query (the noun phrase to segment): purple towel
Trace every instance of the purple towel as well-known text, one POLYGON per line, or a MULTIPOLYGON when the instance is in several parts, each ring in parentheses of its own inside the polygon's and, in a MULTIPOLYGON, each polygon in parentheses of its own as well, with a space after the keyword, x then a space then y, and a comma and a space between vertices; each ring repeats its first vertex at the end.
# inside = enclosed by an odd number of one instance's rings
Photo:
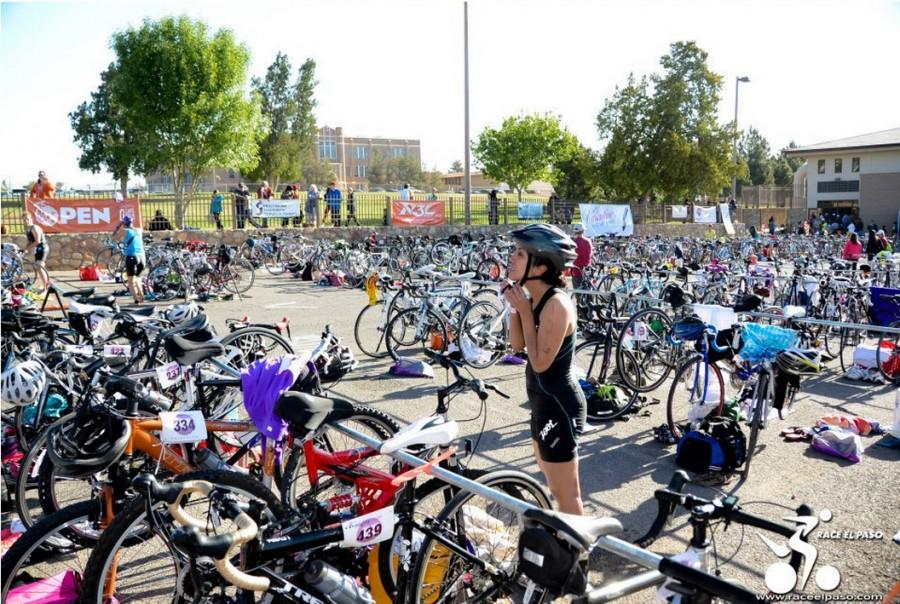
POLYGON ((245 408, 256 426, 265 437, 277 443, 286 435, 288 424, 274 412, 274 408, 281 395, 290 388, 306 368, 305 360, 292 355, 285 355, 281 357, 269 358, 256 361, 242 371, 241 380, 245 408))

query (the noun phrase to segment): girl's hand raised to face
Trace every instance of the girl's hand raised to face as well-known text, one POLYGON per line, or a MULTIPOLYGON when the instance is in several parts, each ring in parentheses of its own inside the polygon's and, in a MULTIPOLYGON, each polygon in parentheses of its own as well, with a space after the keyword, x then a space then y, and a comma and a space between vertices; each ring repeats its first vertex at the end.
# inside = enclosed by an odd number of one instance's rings
POLYGON ((514 310, 520 313, 527 313, 531 311, 531 302, 525 293, 521 285, 509 282, 502 290, 505 298, 514 310))

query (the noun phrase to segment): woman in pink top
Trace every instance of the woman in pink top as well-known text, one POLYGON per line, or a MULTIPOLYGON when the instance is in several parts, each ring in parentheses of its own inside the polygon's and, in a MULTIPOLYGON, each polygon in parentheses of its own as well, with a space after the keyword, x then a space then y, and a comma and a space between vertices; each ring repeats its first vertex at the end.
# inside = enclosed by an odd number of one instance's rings
POLYGON ((856 233, 851 233, 849 239, 845 245, 842 256, 843 260, 855 261, 859 260, 863 252, 863 247, 856 233))

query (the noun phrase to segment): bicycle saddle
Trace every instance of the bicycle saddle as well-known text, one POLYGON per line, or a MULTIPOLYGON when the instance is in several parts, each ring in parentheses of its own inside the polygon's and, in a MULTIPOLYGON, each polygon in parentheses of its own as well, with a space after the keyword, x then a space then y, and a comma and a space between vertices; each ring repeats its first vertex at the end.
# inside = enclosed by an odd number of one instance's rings
POLYGON ((445 446, 450 444, 457 436, 459 432, 458 424, 454 421, 449 421, 438 415, 421 418, 404 427, 391 438, 382 443, 379 452, 385 454, 393 453, 399 450, 421 445, 432 446, 441 445, 445 446))
POLYGON ((153 314, 156 308, 155 306, 145 306, 141 307, 133 307, 123 310, 122 313, 130 316, 138 320, 149 317, 153 314))
POLYGON ((224 346, 217 342, 193 342, 183 337, 177 335, 173 335, 165 339, 164 348, 169 355, 182 366, 190 366, 207 359, 215 357, 223 354, 225 350, 224 346))
POLYGON ((291 424, 298 431, 315 431, 325 423, 350 417, 354 412, 353 404, 342 399, 321 397, 301 392, 289 391, 280 396, 274 407, 275 414, 291 424))
POLYGON ((110 306, 78 302, 73 300, 73 301, 69 303, 68 310, 69 314, 85 315, 95 313, 105 314, 111 316, 114 310, 109 307, 110 306))
POLYGON ((593 544, 599 537, 623 532, 623 527, 619 521, 610 517, 596 517, 572 515, 554 511, 534 508, 525 511, 523 517, 526 521, 542 525, 560 534, 573 543, 580 546, 584 550, 589 550, 593 544))
POLYGON ((66 298, 89 298, 95 295, 96 288, 92 287, 88 288, 71 290, 72 291, 63 292, 58 286, 53 285, 49 286, 57 293, 66 298))

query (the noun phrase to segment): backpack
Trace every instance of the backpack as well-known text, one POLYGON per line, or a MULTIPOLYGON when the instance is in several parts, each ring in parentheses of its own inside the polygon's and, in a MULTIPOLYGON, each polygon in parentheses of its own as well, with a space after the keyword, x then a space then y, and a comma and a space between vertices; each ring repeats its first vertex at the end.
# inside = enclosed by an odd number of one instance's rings
POLYGON ((715 417, 704 421, 698 430, 691 430, 683 435, 677 446, 676 459, 677 465, 691 472, 699 474, 711 472, 720 472, 724 474, 731 474, 742 465, 746 457, 746 439, 738 423, 731 418, 715 417))

